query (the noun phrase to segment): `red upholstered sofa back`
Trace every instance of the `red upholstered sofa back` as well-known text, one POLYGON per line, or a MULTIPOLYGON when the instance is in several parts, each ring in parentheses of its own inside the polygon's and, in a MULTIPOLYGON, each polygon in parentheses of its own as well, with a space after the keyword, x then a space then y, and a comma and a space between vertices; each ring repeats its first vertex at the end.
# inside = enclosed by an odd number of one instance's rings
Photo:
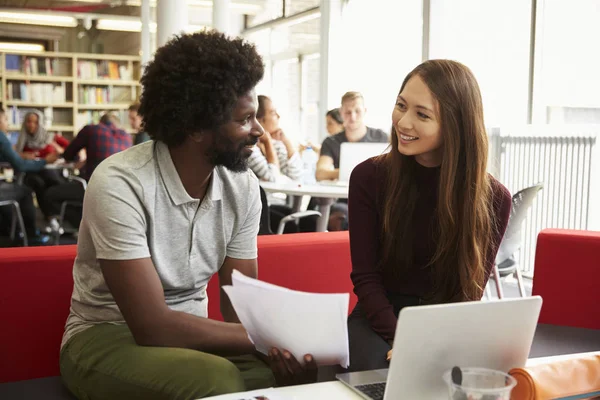
MULTIPOLYGON (((0 249, 0 383, 59 375, 59 350, 65 322, 68 314, 73 285, 72 268, 77 246, 0 249)), ((351 293, 351 309, 356 302, 349 276, 351 268, 348 233, 316 233, 259 237, 259 279, 297 290, 321 293, 351 293)), ((218 278, 214 277, 209 284, 209 317, 220 320, 218 278)))
POLYGON ((542 296, 543 302, 539 323, 595 329, 600 329, 600 232, 549 229, 541 232, 538 237, 536 252, 533 287, 533 294, 542 296))

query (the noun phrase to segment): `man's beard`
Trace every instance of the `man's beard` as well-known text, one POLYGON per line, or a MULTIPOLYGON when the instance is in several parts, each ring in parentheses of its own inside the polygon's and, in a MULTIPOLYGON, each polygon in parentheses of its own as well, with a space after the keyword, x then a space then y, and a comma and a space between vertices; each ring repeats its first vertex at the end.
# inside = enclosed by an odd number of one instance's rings
POLYGON ((236 146, 232 141, 221 133, 216 133, 213 146, 207 151, 207 155, 211 163, 216 166, 223 166, 233 172, 245 172, 248 168, 248 156, 245 155, 246 146, 257 144, 258 139, 254 138, 249 141, 243 142, 236 146))

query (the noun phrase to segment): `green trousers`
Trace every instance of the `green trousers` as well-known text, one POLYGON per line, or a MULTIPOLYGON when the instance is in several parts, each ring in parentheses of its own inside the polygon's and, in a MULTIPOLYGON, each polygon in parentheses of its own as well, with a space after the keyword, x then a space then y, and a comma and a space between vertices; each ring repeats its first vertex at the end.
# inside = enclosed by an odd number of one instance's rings
POLYGON ((81 400, 155 399, 188 400, 235 392, 271 387, 276 383, 269 367, 253 355, 225 358, 195 350, 176 348, 138 346, 126 325, 101 324, 74 335, 63 348, 60 355, 60 368, 64 383, 73 394, 81 400))

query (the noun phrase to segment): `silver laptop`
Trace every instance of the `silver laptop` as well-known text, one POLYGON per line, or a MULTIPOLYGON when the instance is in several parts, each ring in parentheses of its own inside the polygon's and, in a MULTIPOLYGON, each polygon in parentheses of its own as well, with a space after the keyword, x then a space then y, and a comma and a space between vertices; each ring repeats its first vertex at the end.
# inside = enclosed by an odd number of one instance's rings
POLYGON ((533 339, 542 303, 540 295, 531 297, 485 302, 480 301, 426 306, 406 307, 400 311, 395 337, 392 360, 389 369, 340 374, 336 377, 364 398, 373 400, 424 399, 448 399, 448 391, 442 376, 444 372, 455 366, 464 367, 483 367, 506 372, 512 368, 525 366, 533 339))
POLYGON ((360 163, 368 159, 382 154, 389 151, 389 143, 362 143, 360 142, 356 143, 346 142, 341 144, 340 153, 339 182, 348 184, 352 170, 360 163))

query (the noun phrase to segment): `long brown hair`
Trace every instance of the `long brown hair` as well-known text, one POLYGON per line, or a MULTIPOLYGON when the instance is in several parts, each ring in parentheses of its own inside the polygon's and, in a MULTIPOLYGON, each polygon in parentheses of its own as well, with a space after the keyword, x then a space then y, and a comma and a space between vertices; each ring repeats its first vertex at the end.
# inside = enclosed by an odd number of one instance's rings
MULTIPOLYGON (((481 298, 484 287, 486 257, 491 244, 491 235, 494 229, 490 211, 492 205, 490 181, 487 172, 488 141, 484 123, 481 95, 476 79, 467 67, 457 62, 446 60, 429 60, 416 67, 404 80, 400 93, 411 78, 418 75, 424 82, 439 104, 440 131, 443 136, 442 155, 435 222, 435 240, 437 248, 429 264, 432 269, 433 289, 426 300, 433 302, 444 302, 477 300, 481 298)), ((385 204, 382 235, 383 241, 381 267, 397 275, 412 265, 413 245, 413 213, 419 196, 414 174, 416 163, 413 157, 403 155, 398 152, 398 138, 392 126, 391 152, 380 157, 386 175, 385 204)))

